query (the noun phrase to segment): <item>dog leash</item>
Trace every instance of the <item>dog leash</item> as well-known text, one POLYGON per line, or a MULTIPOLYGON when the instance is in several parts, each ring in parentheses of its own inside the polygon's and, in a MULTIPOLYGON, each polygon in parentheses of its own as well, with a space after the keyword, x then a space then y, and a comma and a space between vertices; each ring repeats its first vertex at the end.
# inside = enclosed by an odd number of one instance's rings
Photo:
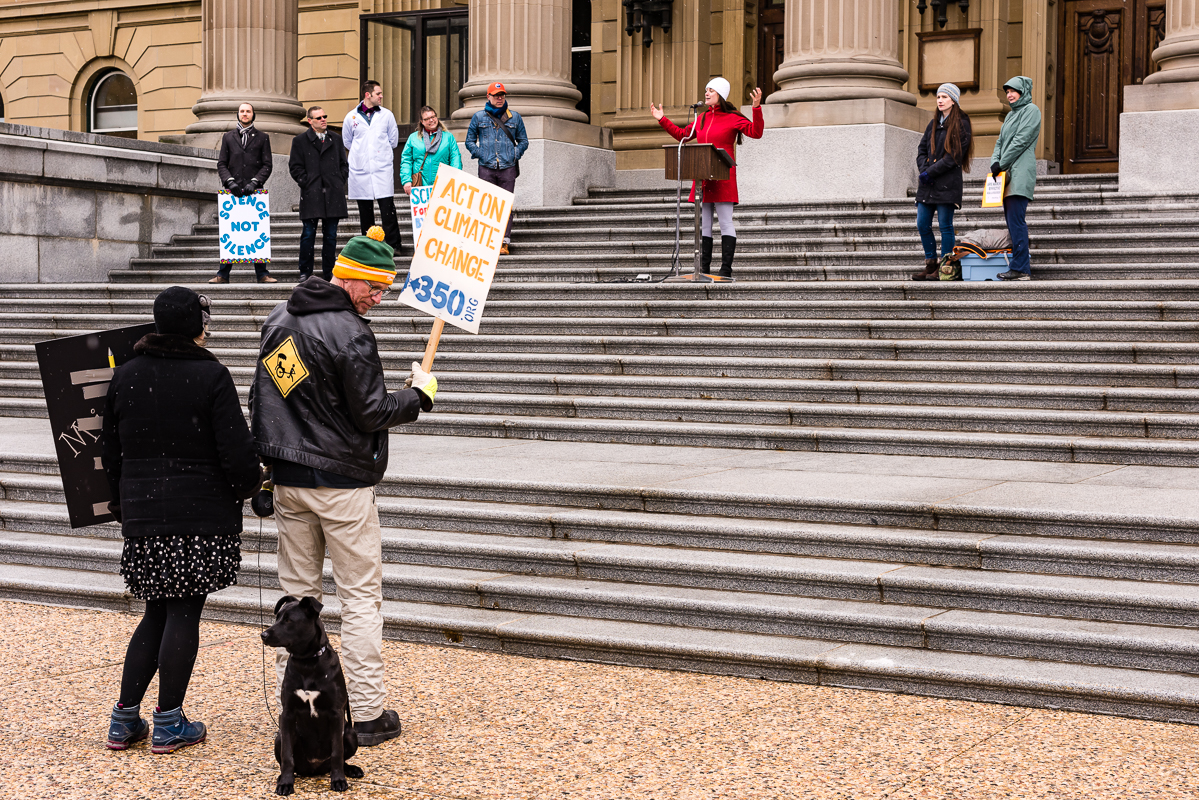
MULTIPOLYGON (((259 594, 258 605, 261 633, 266 630, 264 614, 261 557, 263 545, 263 526, 262 517, 259 517, 259 527, 257 553, 258 571, 258 590, 259 594)), ((267 669, 266 646, 260 638, 260 645, 262 649, 262 668, 261 673, 264 703, 274 726, 278 729, 278 723, 271 707, 267 685, 267 669)))

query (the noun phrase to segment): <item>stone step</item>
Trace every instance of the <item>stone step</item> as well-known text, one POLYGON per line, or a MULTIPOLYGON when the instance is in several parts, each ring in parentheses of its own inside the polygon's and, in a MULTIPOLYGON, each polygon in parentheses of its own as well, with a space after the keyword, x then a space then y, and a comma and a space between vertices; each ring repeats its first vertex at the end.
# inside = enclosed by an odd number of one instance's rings
MULTIPOLYGON (((921 647, 926 637, 952 640, 959 651, 1193 673, 1199 672, 1199 631, 1185 627, 1195 615, 1183 587, 1142 582, 1037 576, 840 561, 582 543, 505 543, 498 537, 449 536, 440 543, 408 534, 387 539, 393 549, 419 548, 425 563, 383 563, 383 592, 386 600, 497 608, 536 613, 875 644, 921 647), (994 628, 1006 628, 1007 637, 996 637, 994 628), (1024 640, 1009 651, 1010 639, 1024 640), (456 567, 435 563, 455 559, 456 567), (494 567, 470 566, 471 561, 494 567)), ((16 533, 5 537, 0 555, 5 565, 117 574, 122 544, 117 540, 16 533)), ((244 554, 238 583, 279 590, 274 553, 244 554)), ((325 592, 335 592, 331 568, 325 567, 325 592)))
MULTIPOLYGON (((586 619, 518 611, 384 600, 384 635, 392 639, 495 650, 509 654, 615 663, 943 697, 1112 714, 1174 722, 1199 723, 1199 680, 1185 674, 940 651, 937 637, 928 637, 917 647, 847 644, 814 639, 719 631, 678 626, 586 619)), ((140 603, 126 594, 118 576, 11 565, 0 569, 0 595, 14 599, 129 611, 140 611, 140 603)), ((274 595, 255 586, 235 586, 211 595, 205 609, 206 618, 258 625, 269 619, 274 595)), ((323 615, 330 631, 338 631, 340 607, 336 597, 326 595, 323 615)), ((1034 630, 1008 630, 1034 642, 1044 637, 1034 630)), ((1095 640, 1083 630, 1074 638, 1081 649, 1095 640)))
MULTIPOLYGON (((614 382, 628 376, 642 381, 653 378, 706 378, 737 382, 744 380, 807 380, 845 382, 861 381, 874 382, 917 382, 959 384, 1020 384, 1024 385, 1164 389, 1199 389, 1199 365, 1061 362, 975 362, 906 360, 765 358, 720 360, 709 357, 619 356, 510 353, 461 353, 439 351, 435 369, 449 381, 458 372, 535 376, 539 380, 548 375, 573 379, 583 376, 610 376, 614 382)), ((381 350, 381 359, 385 369, 400 377, 406 376, 412 361, 421 359, 424 345, 409 351, 381 350)), ((212 351, 239 376, 237 369, 256 366, 258 349, 227 349, 213 346, 212 351)), ((34 360, 33 345, 0 345, 0 365, 6 362, 30 365, 34 360)), ((34 374, 27 365, 17 375, 27 378, 34 374)))
MULTIPOLYGON (((695 515, 681 517, 632 511, 576 509, 503 502, 453 502, 385 496, 379 503, 384 559, 389 562, 505 570, 544 575, 572 575, 582 568, 570 552, 603 544, 695 549, 761 556, 799 556, 818 559, 863 560, 992 571, 1199 584, 1199 546, 945 531, 826 523, 801 523, 695 515)), ((0 518, 7 532, 50 535, 65 548, 72 538, 120 541, 120 527, 113 523, 72 530, 63 504, 43 501, 0 501, 0 518)), ((247 503, 243 551, 276 552, 274 519, 260 520, 252 515, 247 503)), ((13 547, 14 537, 5 537, 0 548, 13 547)), ((671 583, 674 579, 668 574, 656 582, 671 583)))
MULTIPOLYGON (((778 224, 737 224, 738 255, 775 251, 798 252, 823 249, 892 250, 903 247, 918 251, 920 239, 914 226, 904 219, 882 224, 807 223, 780 228, 778 224)), ((1047 219, 1029 221, 1030 234, 1037 249, 1085 246, 1126 245, 1131 236, 1148 248, 1193 246, 1198 236, 1195 230, 1196 215, 1166 218, 1083 221, 1047 219)), ((522 254, 546 251, 633 253, 674 243, 673 219, 669 226, 656 226, 649 220, 631 218, 620 224, 563 230, 552 223, 531 229, 515 228, 513 236, 522 254)), ((212 257, 218 254, 216 226, 198 226, 194 235, 173 237, 171 244, 153 247, 151 256, 212 257)), ((297 226, 282 224, 272 225, 272 256, 298 253, 300 232, 297 226)), ((960 237, 976 224, 982 227, 1004 226, 1001 219, 975 222, 959 220, 955 227, 960 237)), ((681 241, 690 243, 694 234, 688 225, 681 230, 681 241)), ((353 229, 338 237, 342 245, 354 235, 353 229)))
MULTIPOLYGON (((873 287, 885 282, 912 283, 912 274, 923 269, 923 263, 910 252, 897 257, 879 259, 877 263, 863 263, 869 260, 837 256, 846 263, 824 263, 828 259, 763 256, 748 263, 738 263, 735 285, 759 285, 765 283, 791 282, 802 285, 811 282, 869 282, 873 287)), ((674 272, 668 253, 657 257, 618 257, 591 265, 529 257, 520 262, 503 263, 495 275, 492 292, 503 285, 520 284, 600 286, 628 283, 656 286, 674 272)), ((1199 261, 1185 261, 1156 264, 1151 272, 1120 262, 1037 262, 1033 283, 1080 282, 1193 281, 1199 274, 1199 261)), ((174 263, 158 261, 127 270, 113 271, 110 276, 114 284, 188 285, 208 291, 208 280, 216 275, 217 262, 198 259, 174 263)), ((299 279, 298 268, 288 262, 276 261, 271 268, 271 274, 289 290, 299 279)), ((1003 285, 1003 281, 932 281, 927 284, 967 285, 973 291, 994 291, 998 297, 1011 290, 995 288, 1003 285)), ((247 267, 232 271, 233 292, 255 283, 254 272, 247 267)), ((693 268, 686 252, 677 272, 688 276, 693 268)), ((406 260, 396 263, 401 285, 409 269, 406 260)))
MULTIPOLYGON (((1123 388, 1100 386, 1052 386, 982 383, 941 384, 922 382, 887 382, 820 380, 741 380, 703 377, 607 376, 455 372, 439 395, 438 410, 444 410, 451 399, 474 393, 502 396, 521 393, 535 403, 551 399, 558 402, 587 401, 591 398, 669 399, 744 402, 760 397, 773 398, 773 402, 852 404, 864 406, 895 405, 906 407, 954 407, 966 412, 986 408, 1172 414, 1199 414, 1199 390, 1123 388)), ((44 397, 37 367, 34 363, 0 362, 0 398, 7 400, 44 397)), ((32 408, 37 416, 46 416, 43 401, 32 403, 10 403, 2 416, 31 416, 14 410, 32 408)), ((231 368, 241 396, 245 399, 254 369, 250 367, 231 368)), ((389 390, 401 388, 403 375, 387 375, 389 390)))
MULTIPOLYGON (((483 326, 520 324, 561 325, 563 332, 574 332, 575 320, 628 320, 665 326, 667 331, 708 324, 711 319, 751 326, 766 320, 781 320, 788 324, 822 326, 825 320, 852 321, 873 333, 901 320, 953 321, 984 326, 1044 321, 1105 322, 1088 328, 1088 340, 1110 327, 1107 322, 1199 322, 1199 302, 1173 301, 1018 301, 979 299, 923 299, 839 300, 835 299, 769 300, 742 298, 707 300, 632 298, 614 300, 591 298, 585 304, 543 303, 535 297, 504 299, 500 286, 489 300, 483 326)), ((57 297, 6 298, 0 287, 0 323, 7 327, 50 327, 97 329, 152 321, 153 295, 116 299, 73 299, 68 312, 57 297)), ((257 327, 284 298, 254 297, 258 285, 250 285, 251 291, 237 293, 237 287, 215 286, 204 291, 225 290, 219 298, 216 323, 221 329, 244 330, 257 327)), ((408 322, 420 333, 429 325, 427 315, 390 299, 371 310, 372 328, 408 322)))
MULTIPOLYGON (((711 318, 681 319, 638 317, 572 317, 501 316, 490 312, 480 326, 482 335, 511 337, 582 336, 611 337, 655 337, 663 340, 682 339, 785 338, 855 340, 904 339, 970 341, 1016 341, 1166 343, 1199 343, 1199 319, 1139 321, 967 319, 853 319, 711 318)), ((0 343, 33 342, 109 328, 153 322, 153 317, 143 314, 85 314, 53 312, 41 315, 0 311, 0 343)), ((428 316, 406 306, 392 307, 390 314, 371 314, 371 328, 378 334, 420 334, 430 325, 428 316)), ((265 318, 251 314, 221 313, 212 326, 216 334, 258 332, 265 318)))
MULTIPOLYGON (((1199 528, 1191 508, 1136 509, 1120 498, 1141 496, 1123 486, 1119 493, 1102 486, 1051 495, 1040 494, 1027 503, 1020 495, 982 500, 972 497, 943 499, 935 502, 895 499, 890 493, 876 498, 868 485, 829 492, 798 477, 784 487, 764 483, 751 490, 722 488, 721 478, 714 478, 712 489, 586 483, 528 478, 517 480, 494 478, 486 457, 477 462, 460 462, 469 469, 440 470, 430 475, 389 472, 376 489, 382 504, 400 500, 448 501, 457 507, 472 503, 510 503, 603 511, 631 511, 670 521, 674 515, 730 518, 734 530, 746 520, 899 527, 916 531, 960 532, 1162 544, 1199 544, 1199 528), (1089 499, 1074 505, 1067 501, 1076 494, 1089 499)), ((4 456, 0 484, 4 501, 60 504, 64 499, 54 456, 4 456)), ((557 536, 573 530, 570 521, 556 521, 546 509, 542 516, 557 536)), ((739 451, 705 450, 705 458, 740 456, 739 451)), ((450 524, 440 516, 436 527, 452 530, 476 530, 450 524)), ((433 438, 438 451, 457 452, 461 449, 433 438)), ((553 447, 587 451, 591 444, 560 444, 553 447)), ((488 440, 463 441, 466 448, 484 448, 488 440)), ((414 432, 392 435, 399 448, 414 432)), ((402 518, 384 524, 411 525, 402 518)), ((575 538, 603 538, 575 533, 575 538)))
MULTIPOLYGON (((437 356, 469 359, 487 355, 509 355, 618 358, 626 356, 641 358, 679 358, 708 357, 715 361, 737 359, 746 365, 783 359, 809 360, 942 361, 964 362, 1125 364, 1199 366, 1199 341, 1055 341, 1036 339, 959 339, 889 339, 791 338, 784 335, 754 337, 701 334, 694 336, 628 335, 596 336, 445 333, 442 337, 437 356)), ((259 333, 253 330, 220 331, 212 350, 231 357, 227 364, 257 363, 259 333)), ((380 333, 375 335, 383 361, 423 350, 428 335, 416 333, 380 333)), ((0 358, 11 360, 7 352, 46 338, 80 335, 86 330, 40 331, 0 329, 0 358)))
MULTIPOLYGON (((895 301, 916 302, 952 301, 1007 302, 1128 302, 1171 303, 1199 301, 1199 280, 1154 278, 1128 279, 998 282, 830 281, 741 281, 694 285, 688 282, 670 283, 545 281, 509 282, 499 281, 493 284, 487 301, 519 299, 584 309, 593 301, 630 301, 646 303, 667 301, 718 302, 729 300, 753 300, 763 302, 895 301)), ((93 284, 0 284, 0 299, 55 298, 60 305, 78 299, 113 301, 136 299, 152 301, 169 283, 113 283, 93 284)), ((276 303, 286 300, 294 286, 285 283, 265 284, 246 283, 214 285, 203 282, 183 283, 207 294, 213 301, 258 299, 276 303)), ((240 281, 253 279, 240 270, 233 274, 240 281)))

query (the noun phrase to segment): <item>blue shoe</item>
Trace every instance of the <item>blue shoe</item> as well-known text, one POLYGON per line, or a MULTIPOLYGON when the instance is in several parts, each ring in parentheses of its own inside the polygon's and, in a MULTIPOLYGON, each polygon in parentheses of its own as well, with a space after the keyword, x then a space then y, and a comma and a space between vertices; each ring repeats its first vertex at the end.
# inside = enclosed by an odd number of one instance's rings
POLYGON ((206 737, 206 726, 199 722, 189 722, 180 707, 172 710, 164 712, 156 710, 153 716, 154 726, 151 751, 157 754, 173 752, 178 749, 203 742, 206 737))
POLYGON ((112 750, 126 750, 132 745, 147 738, 149 731, 149 724, 140 717, 140 705, 124 708, 119 705, 113 707, 106 746, 112 750))

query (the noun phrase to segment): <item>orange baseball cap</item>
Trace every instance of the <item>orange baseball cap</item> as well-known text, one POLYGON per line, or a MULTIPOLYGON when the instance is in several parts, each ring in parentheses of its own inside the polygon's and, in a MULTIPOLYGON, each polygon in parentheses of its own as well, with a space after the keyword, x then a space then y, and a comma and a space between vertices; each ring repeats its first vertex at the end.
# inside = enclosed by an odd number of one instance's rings
POLYGON ((489 94, 506 94, 506 90, 504 84, 501 82, 494 82, 488 87, 487 92, 489 94))

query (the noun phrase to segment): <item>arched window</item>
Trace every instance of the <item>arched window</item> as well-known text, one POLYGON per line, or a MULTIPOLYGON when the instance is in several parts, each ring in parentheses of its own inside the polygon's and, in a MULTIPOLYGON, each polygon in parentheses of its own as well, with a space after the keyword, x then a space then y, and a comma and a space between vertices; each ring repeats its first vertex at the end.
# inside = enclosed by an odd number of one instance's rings
POLYGON ((137 138, 137 98, 134 84, 128 76, 118 70, 111 70, 101 75, 96 81, 92 90, 89 105, 89 132, 128 138, 137 138))

